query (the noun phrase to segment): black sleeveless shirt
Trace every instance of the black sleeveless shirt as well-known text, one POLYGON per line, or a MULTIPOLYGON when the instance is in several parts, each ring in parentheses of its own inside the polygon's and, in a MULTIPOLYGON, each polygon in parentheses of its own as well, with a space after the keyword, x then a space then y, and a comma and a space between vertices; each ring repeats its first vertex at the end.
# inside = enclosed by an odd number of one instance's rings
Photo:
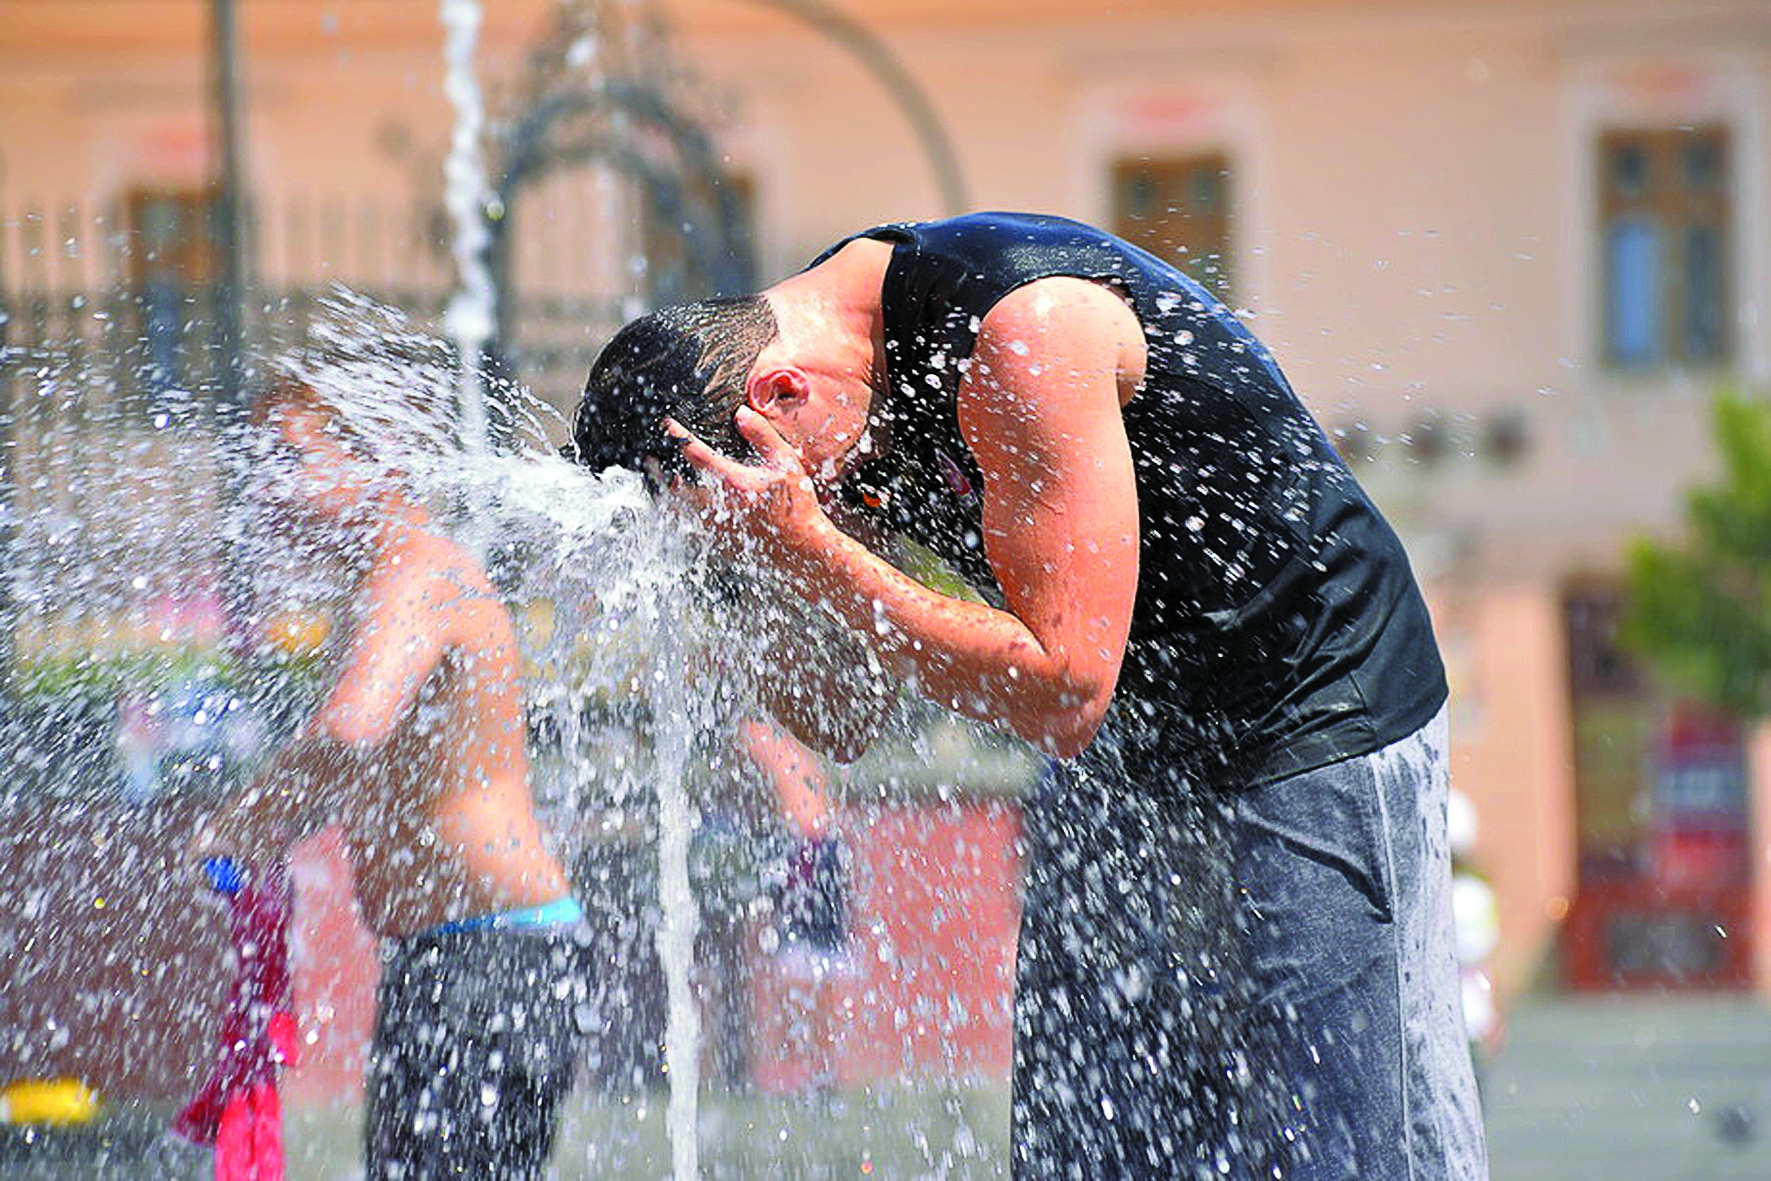
POLYGON ((984 316, 1010 291, 1043 277, 1066 276, 1106 281, 1128 298, 1145 330, 1148 376, 1122 413, 1133 456, 1140 525, 1140 568, 1129 642, 1114 702, 1160 728, 1162 745, 1226 787, 1264 782, 1381 748, 1426 724, 1447 698, 1446 681, 1428 615, 1401 544, 1302 406, 1265 348, 1202 287, 1153 255, 1089 226, 1052 216, 984 212, 943 221, 879 226, 837 243, 817 263, 859 236, 894 244, 882 291, 887 372, 870 416, 869 451, 843 481, 842 496, 852 509, 936 552, 991 601, 1002 602, 981 541, 981 472, 958 427, 957 394, 984 316))

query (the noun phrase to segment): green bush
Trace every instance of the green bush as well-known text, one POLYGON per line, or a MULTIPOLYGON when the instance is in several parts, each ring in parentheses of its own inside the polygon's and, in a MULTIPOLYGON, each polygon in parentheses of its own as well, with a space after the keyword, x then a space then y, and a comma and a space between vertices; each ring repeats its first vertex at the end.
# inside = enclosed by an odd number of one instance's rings
POLYGON ((1718 480, 1690 491, 1686 506, 1684 539, 1674 545, 1644 538, 1634 543, 1629 554, 1628 604, 1619 639, 1677 689, 1749 718, 1771 713, 1771 402, 1726 392, 1713 401, 1713 433, 1722 467, 1718 480))

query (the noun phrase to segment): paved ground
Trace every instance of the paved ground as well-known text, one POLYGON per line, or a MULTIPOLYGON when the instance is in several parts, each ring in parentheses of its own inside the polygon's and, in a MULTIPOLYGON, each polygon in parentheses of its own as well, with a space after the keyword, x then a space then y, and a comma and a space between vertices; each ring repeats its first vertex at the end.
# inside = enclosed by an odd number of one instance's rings
MULTIPOLYGON (((699 1139, 701 1177, 706 1181, 821 1181, 825 1179, 1006 1178, 1007 1110, 1006 1087, 927 1087, 831 1095, 702 1097, 699 1139)), ((644 1101, 608 1102, 577 1095, 565 1116, 554 1162, 556 1181, 657 1181, 670 1177, 671 1161, 665 1130, 665 1095, 661 1092, 644 1101)), ((355 1158, 355 1112, 311 1113, 290 1121, 289 1181, 351 1181, 362 1176, 355 1158)))
MULTIPOLYGON (((1535 999, 1514 1006, 1505 1050, 1485 1072, 1484 1090, 1495 1181, 1728 1181, 1771 1178, 1771 1008, 1739 998, 1535 999)), ((984 1087, 787 1099, 746 1098, 705 1104, 702 1134, 704 1174, 712 1178, 1005 1177, 1006 1099, 999 1088, 984 1087)), ((648 1105, 607 1105, 580 1099, 564 1134, 558 1159, 560 1178, 658 1178, 668 1175, 661 1096, 648 1105)), ((351 1175, 348 1158, 321 1151, 296 1175, 316 1181, 337 1181, 351 1175)))
MULTIPOLYGON (((1771 1009, 1744 999, 1641 999, 1533 1000, 1513 1008, 1506 1049, 1485 1073, 1484 1088, 1495 1181, 1728 1181, 1771 1178, 1771 1009)), ((1001 1086, 904 1088, 829 1096, 706 1098, 700 1134, 704 1178, 785 1178, 1005 1178, 1007 1099, 1001 1086)), ((579 1095, 567 1115, 555 1164, 558 1181, 598 1178, 656 1180, 669 1174, 662 1092, 643 1102, 617 1103, 579 1095)), ((355 1108, 289 1113, 290 1181, 351 1181, 359 1176, 355 1108)), ((163 1161, 156 1166, 70 1172, 68 1158, 0 1153, 0 1178, 103 1177, 172 1181, 204 1172, 163 1161)))
MULTIPOLYGON (((1495 1181, 1728 1181, 1771 1178, 1771 1008, 1744 999, 1531 999, 1509 1013, 1509 1042, 1483 1078, 1495 1181)), ((702 1135, 704 1173, 711 1178, 1005 1177, 1006 1105, 1000 1089, 986 1087, 787 1099, 749 1098, 704 1104, 702 1135)), ((648 1104, 609 1105, 580 1098, 567 1122, 558 1156, 559 1178, 658 1178, 668 1175, 661 1096, 648 1104)), ((292 1181, 342 1181, 353 1176, 348 1116, 334 1115, 306 1132, 292 1127, 292 1181)))
POLYGON ((1723 1181, 1771 1178, 1771 1009, 1744 999, 1605 999, 1536 1001, 1517 1006, 1509 1016, 1508 1045, 1484 1077, 1494 1181, 1723 1181))

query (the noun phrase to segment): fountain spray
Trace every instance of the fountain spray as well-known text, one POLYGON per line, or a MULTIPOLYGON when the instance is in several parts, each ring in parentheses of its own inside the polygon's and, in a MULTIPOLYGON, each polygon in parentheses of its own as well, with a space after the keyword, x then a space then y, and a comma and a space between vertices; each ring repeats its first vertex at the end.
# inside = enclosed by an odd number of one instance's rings
MULTIPOLYGON (((491 240, 484 220, 487 186, 480 146, 484 117, 482 94, 474 70, 474 55, 483 14, 480 0, 441 0, 440 13, 446 28, 446 91, 457 116, 445 166, 446 202, 453 226, 452 247, 458 271, 458 289, 448 308, 445 327, 461 358, 460 446, 471 455, 486 455, 490 449, 485 383, 480 361, 493 334, 496 312, 496 291, 486 257, 491 240)), ((687 868, 694 815, 682 778, 688 755, 686 742, 667 746, 659 765, 661 926, 656 941, 665 972, 668 997, 666 1064, 670 1089, 668 1121, 674 1179, 688 1181, 698 1176, 699 1018, 691 982, 698 915, 687 868)), ((657 632, 666 636, 673 630, 665 623, 657 632)))
POLYGON ((490 446, 485 384, 481 361, 493 335, 496 311, 496 292, 487 260, 490 238, 484 219, 488 188, 480 146, 484 120, 483 99, 473 65, 483 13, 480 0, 440 0, 440 14, 446 30, 446 93, 455 112, 455 123, 445 167, 445 201, 453 228, 452 251, 457 267, 458 287, 445 315, 445 328, 461 359, 461 382, 458 395, 461 446, 470 453, 484 453, 490 446))

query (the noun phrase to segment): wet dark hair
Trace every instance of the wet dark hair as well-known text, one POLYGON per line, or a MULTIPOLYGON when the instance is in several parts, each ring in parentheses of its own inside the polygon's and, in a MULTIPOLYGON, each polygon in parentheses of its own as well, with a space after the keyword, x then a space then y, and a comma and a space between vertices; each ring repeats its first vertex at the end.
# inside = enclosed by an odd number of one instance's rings
POLYGON ((644 471, 650 458, 668 475, 684 471, 680 451, 660 424, 669 415, 718 452, 746 458, 752 450, 735 429, 734 414, 744 399, 746 382, 760 352, 778 335, 774 315, 762 295, 717 298, 663 308, 626 324, 603 349, 592 366, 576 415, 568 457, 597 471, 614 466, 644 471))

